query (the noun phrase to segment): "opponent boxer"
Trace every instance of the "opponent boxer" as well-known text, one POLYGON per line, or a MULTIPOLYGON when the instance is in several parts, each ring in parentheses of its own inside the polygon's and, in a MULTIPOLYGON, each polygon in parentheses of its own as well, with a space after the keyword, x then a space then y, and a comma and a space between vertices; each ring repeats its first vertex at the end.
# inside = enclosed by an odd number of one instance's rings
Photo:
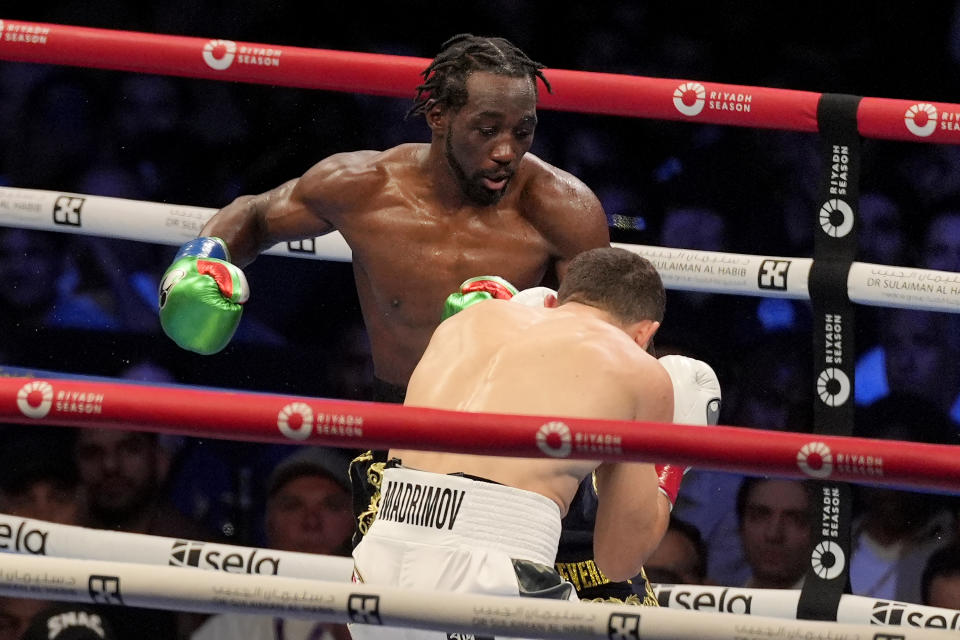
MULTIPOLYGON (((597 566, 593 556, 593 532, 598 503, 596 480, 581 482, 573 504, 562 522, 563 529, 555 566, 560 575, 574 584, 581 600, 619 602, 657 606, 657 600, 644 572, 625 581, 612 581, 597 566)), ((702 361, 679 355, 666 355, 658 359, 670 376, 674 391, 674 423, 696 425, 712 425, 718 422, 721 400, 720 382, 711 367, 702 361)), ((547 287, 537 287, 513 294, 508 284, 486 278, 472 278, 464 283, 459 291, 447 298, 446 313, 452 314, 480 300, 494 297, 536 307, 556 306, 557 292, 547 287)), ((655 465, 662 504, 658 506, 660 514, 671 513, 688 467, 669 463, 655 465)), ((653 351, 651 342, 647 351, 653 351)))
POLYGON ((385 151, 359 151, 337 154, 320 161, 301 176, 263 194, 240 197, 212 216, 198 239, 183 246, 161 284, 160 313, 164 331, 180 346, 203 354, 222 350, 236 329, 248 291, 241 268, 273 244, 339 231, 349 245, 364 322, 370 338, 378 400, 401 402, 404 388, 439 321, 443 300, 462 280, 480 273, 496 272, 521 288, 562 280, 568 261, 581 251, 610 244, 605 215, 597 197, 580 180, 529 153, 537 123, 538 79, 550 90, 541 66, 505 39, 460 35, 449 40, 426 70, 409 114, 424 116, 432 134, 430 144, 403 144, 385 151))
MULTIPOLYGON (((570 598, 574 589, 551 568, 560 534, 560 522, 583 479, 595 469, 599 502, 593 546, 597 564, 613 581, 634 577, 666 529, 666 515, 653 465, 638 463, 601 463, 597 460, 529 459, 401 450, 394 450, 384 475, 378 514, 367 534, 354 551, 356 581, 413 588, 570 598)), ((674 416, 674 388, 666 369, 645 350, 663 317, 664 293, 658 273, 646 259, 622 249, 603 248, 585 252, 573 260, 554 305, 533 307, 496 300, 475 303, 439 325, 411 379, 405 404, 465 411, 553 415, 668 422, 674 416)), ((444 638, 449 636, 435 632, 385 634, 383 627, 353 626, 354 637, 444 638)), ((547 431, 564 432, 561 423, 546 423, 547 431)))

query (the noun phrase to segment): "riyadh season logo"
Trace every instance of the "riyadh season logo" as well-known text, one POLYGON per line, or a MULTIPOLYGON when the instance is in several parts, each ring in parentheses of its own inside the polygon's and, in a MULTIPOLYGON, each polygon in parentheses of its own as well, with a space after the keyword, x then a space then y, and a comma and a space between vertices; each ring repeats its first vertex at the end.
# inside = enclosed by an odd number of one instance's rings
POLYGON ((832 237, 839 238, 846 236, 853 229, 854 217, 852 209, 849 204, 843 200, 834 198, 829 200, 823 204, 819 212, 819 220, 821 227, 825 233, 832 237))
POLYGON ((53 399, 53 388, 49 383, 41 381, 32 381, 23 386, 18 392, 17 397, 17 405, 20 411, 27 417, 39 419, 45 417, 49 412, 51 408, 53 399))
POLYGON ((313 411, 307 404, 300 402, 296 402, 287 405, 282 408, 278 415, 278 427, 282 434, 291 439, 301 441, 309 437, 313 427, 313 411))
POLYGON ((705 104, 706 94, 706 90, 702 84, 695 82, 685 82, 677 87, 674 93, 673 102, 676 109, 682 114, 688 116, 697 116, 703 109, 705 104))
POLYGON ((817 381, 817 392, 820 399, 823 403, 830 407, 835 407, 842 406, 849 399, 851 386, 848 376, 841 370, 837 368, 831 367, 822 371, 819 375, 817 381))
POLYGON ((910 106, 906 111, 904 117, 904 121, 907 128, 911 133, 919 137, 929 137, 935 130, 937 125, 938 115, 937 109, 934 105, 927 103, 919 103, 910 106))
POLYGON ((837 543, 827 540, 819 543, 814 549, 811 555, 811 563, 816 575, 825 580, 831 580, 840 576, 845 568, 845 556, 841 547, 837 543))
POLYGON ((536 435, 536 442, 539 449, 548 456, 559 458, 565 458, 571 453, 572 447, 572 442, 570 429, 566 424, 557 421, 554 421, 543 424, 539 428, 536 435))
POLYGON ((227 40, 214 39, 205 44, 202 55, 205 63, 210 67, 216 70, 225 70, 230 67, 234 60, 236 54, 237 46, 235 42, 227 40))
POLYGON ((801 471, 809 476, 822 479, 830 476, 833 469, 833 457, 830 448, 823 442, 815 441, 803 445, 796 456, 797 464, 801 471))

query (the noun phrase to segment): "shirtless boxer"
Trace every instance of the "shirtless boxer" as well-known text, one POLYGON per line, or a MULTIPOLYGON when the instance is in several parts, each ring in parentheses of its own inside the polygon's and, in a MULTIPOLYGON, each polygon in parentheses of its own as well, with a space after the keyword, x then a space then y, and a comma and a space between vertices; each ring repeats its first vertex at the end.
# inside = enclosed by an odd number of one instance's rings
POLYGON ((209 354, 224 348, 236 328, 247 292, 241 269, 273 244, 340 231, 352 251, 352 263, 364 321, 370 339, 379 400, 401 402, 404 388, 440 319, 444 298, 464 280, 481 273, 498 273, 520 288, 561 281, 568 261, 581 251, 610 244, 606 219, 597 197, 580 180, 529 153, 537 123, 538 79, 546 83, 539 65, 506 40, 463 35, 451 38, 425 72, 410 114, 423 115, 431 131, 430 144, 403 144, 387 150, 339 153, 320 161, 301 176, 263 194, 240 197, 213 215, 196 240, 184 245, 164 279, 161 295, 161 319, 165 332, 184 348, 209 354))
MULTIPOLYGON (((202 237, 184 245, 164 277, 159 298, 163 328, 182 348, 211 354, 225 347, 237 325, 248 288, 241 269, 272 244, 339 230, 352 248, 355 278, 364 319, 370 337, 375 371, 375 400, 401 403, 407 382, 440 319, 445 296, 467 278, 484 273, 498 273, 522 289, 562 281, 569 260, 581 251, 610 244, 605 217, 597 197, 578 179, 528 153, 536 125, 536 99, 540 65, 503 39, 459 36, 449 40, 427 70, 410 113, 423 115, 433 135, 430 144, 405 144, 382 152, 366 151, 338 154, 321 161, 301 177, 260 195, 240 197, 216 214, 202 230, 202 237)), ((567 561, 594 564, 589 552, 594 506, 590 503, 572 510, 581 521, 563 533, 578 538, 567 561)), ((631 585, 613 585, 604 578, 588 597, 627 597, 631 585)), ((354 482, 379 481, 380 461, 355 466, 354 482)), ((368 510, 369 499, 359 499, 358 515, 368 510)))
MULTIPOLYGON (((385 469, 377 518, 354 552, 357 580, 372 584, 511 595, 544 590, 563 598, 573 593, 552 569, 560 533, 560 522, 583 479, 595 469, 599 501, 594 532, 594 553, 597 565, 611 580, 625 580, 639 573, 643 560, 659 541, 665 526, 654 466, 646 463, 603 463, 597 460, 527 459, 391 449, 391 461, 385 469)), ((478 302, 440 324, 410 380, 405 404, 454 410, 670 422, 674 416, 673 387, 668 372, 645 348, 663 319, 664 293, 659 275, 647 260, 627 250, 606 248, 587 251, 573 260, 553 308, 532 307, 499 300, 478 302)), ((382 627, 354 626, 354 637, 446 638, 439 632, 385 634, 382 627)))

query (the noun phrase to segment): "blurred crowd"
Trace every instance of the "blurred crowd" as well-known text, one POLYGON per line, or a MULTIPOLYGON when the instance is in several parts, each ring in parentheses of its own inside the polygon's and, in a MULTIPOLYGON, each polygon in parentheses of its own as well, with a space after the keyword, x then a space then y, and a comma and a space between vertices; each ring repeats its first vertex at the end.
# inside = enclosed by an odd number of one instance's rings
MULTIPOLYGON (((390 3, 375 22, 347 3, 320 3, 295 9, 251 0, 228 3, 173 2, 132 5, 87 0, 10 8, 5 18, 278 44, 432 57, 446 38, 461 31, 506 36, 549 67, 860 95, 960 103, 960 3, 855 7, 753 3, 680 9, 624 0, 590 3, 495 0, 473 7, 422 2, 390 3)), ((421 119, 405 120, 406 100, 4 61, 0 68, 0 184, 217 208, 241 194, 260 192, 301 174, 317 160, 336 152, 430 139, 421 119)), ((158 280, 175 252, 173 247, 0 227, 0 365, 163 383, 178 383, 344 398, 368 398, 373 372, 349 264, 261 257, 246 271, 253 291, 236 338, 222 354, 206 358, 181 351, 161 334, 155 309, 158 280)), ((811 257, 820 172, 816 135, 541 111, 533 153, 583 179, 601 197, 614 241, 765 255, 811 257)), ((91 442, 108 435, 63 433, 63 459, 34 517, 146 532, 158 521, 172 526, 166 535, 276 546, 266 525, 270 502, 262 481, 290 451, 246 443, 132 435, 124 442, 91 442), (91 458, 134 485, 115 457, 136 454, 153 461, 131 514, 99 503, 115 499, 89 469, 91 458)), ((773 430, 810 431, 813 383, 810 307, 802 301, 670 291, 658 347, 704 359, 717 370, 725 395, 720 423, 773 430)), ((801 483, 703 471, 688 475, 663 552, 658 580, 790 588, 803 580, 795 559, 809 557, 810 489, 801 483)), ((960 327, 954 314, 858 307, 856 311, 856 426, 858 435, 954 444, 960 432, 960 327)), ((864 141, 858 261, 960 271, 960 146, 864 141)), ((857 490, 853 592, 960 608, 930 595, 933 585, 960 576, 958 553, 947 544, 957 535, 956 504, 950 498, 857 490), (954 573, 923 572, 932 553, 954 573)), ((33 471, 19 475, 4 467, 3 513, 12 513, 33 471)), ((21 428, 3 431, 4 444, 20 440, 21 428)))

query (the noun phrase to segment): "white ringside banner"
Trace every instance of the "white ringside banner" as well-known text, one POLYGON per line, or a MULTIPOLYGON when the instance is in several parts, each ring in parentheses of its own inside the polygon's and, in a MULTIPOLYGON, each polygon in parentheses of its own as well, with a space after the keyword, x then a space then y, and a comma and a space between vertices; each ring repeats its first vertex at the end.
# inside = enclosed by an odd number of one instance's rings
MULTIPOLYGON (((785 589, 756 589, 698 585, 665 584, 652 586, 661 606, 681 610, 766 616, 785 618, 796 618, 800 591, 785 589)), ((841 623, 896 626, 960 631, 960 611, 847 594, 841 596, 836 620, 841 623)))
POLYGON ((351 558, 300 553, 113 531, 109 531, 57 524, 45 521, 0 514, 0 551, 40 556, 114 561, 260 575, 272 575, 334 581, 349 581, 354 566, 351 558))

